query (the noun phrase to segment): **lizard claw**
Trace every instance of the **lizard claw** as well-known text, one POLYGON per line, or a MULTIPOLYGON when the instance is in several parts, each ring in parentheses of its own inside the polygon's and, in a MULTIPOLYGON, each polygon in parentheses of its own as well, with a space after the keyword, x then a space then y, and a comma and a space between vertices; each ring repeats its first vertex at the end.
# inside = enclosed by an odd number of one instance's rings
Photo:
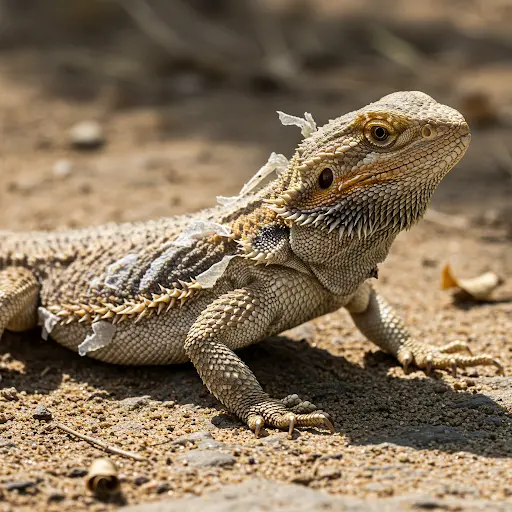
POLYGON ((505 373, 504 367, 503 366, 499 360, 495 358, 495 359, 492 360, 492 364, 497 367, 497 374, 500 375, 504 375, 505 373))
POLYGON ((457 363, 455 359, 455 358, 452 357, 449 362, 452 372, 453 377, 457 377, 457 363))
POLYGON ((324 423, 325 427, 329 430, 331 434, 333 434, 335 433, 335 429, 333 424, 331 420, 328 416, 327 413, 324 418, 324 423))
POLYGON ((430 355, 427 355, 426 360, 425 373, 428 375, 430 375, 432 371, 433 362, 433 358, 432 354, 428 354, 430 355))
POLYGON ((259 438, 259 436, 261 432, 264 425, 264 420, 262 416, 256 416, 251 423, 250 421, 249 423, 249 427, 254 431, 255 437, 255 438, 259 438))
POLYGON ((253 431, 258 438, 264 426, 274 427, 288 431, 288 437, 290 440, 296 427, 324 427, 334 434, 334 427, 330 417, 327 413, 316 409, 314 405, 307 401, 303 402, 294 394, 289 398, 283 400, 294 405, 287 407, 281 401, 269 399, 262 402, 252 407, 247 420, 248 427, 253 431))
POLYGON ((504 368, 498 360, 487 354, 477 355, 472 355, 465 342, 457 341, 452 342, 440 348, 416 341, 408 343, 405 351, 398 355, 398 359, 403 365, 405 371, 410 364, 415 364, 418 368, 423 369, 427 375, 431 373, 433 369, 450 369, 455 378, 459 368, 472 367, 482 365, 494 365, 498 370, 498 374, 503 374, 504 368), (468 355, 460 353, 465 351, 468 355))
POLYGON ((288 439, 292 439, 293 433, 296 423, 296 416, 293 414, 290 415, 288 434, 288 439))
POLYGON ((413 357, 412 352, 408 351, 401 357, 401 362, 403 366, 404 373, 408 374, 409 367, 410 365, 413 361, 413 357))

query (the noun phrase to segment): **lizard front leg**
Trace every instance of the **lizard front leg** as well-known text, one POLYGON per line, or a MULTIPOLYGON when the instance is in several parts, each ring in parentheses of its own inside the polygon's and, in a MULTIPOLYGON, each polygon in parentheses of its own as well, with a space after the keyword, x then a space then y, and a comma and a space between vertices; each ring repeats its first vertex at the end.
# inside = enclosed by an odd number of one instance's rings
POLYGON ((319 411, 298 415, 296 404, 274 399, 264 392, 253 373, 233 351, 262 339, 270 333, 269 329, 275 316, 279 314, 279 302, 270 291, 273 287, 248 287, 227 293, 216 300, 204 310, 189 331, 185 344, 185 349, 203 381, 213 395, 247 424, 258 436, 264 425, 288 430, 290 436, 295 426, 326 426, 333 432, 333 426, 326 413, 319 411))
POLYGON ((451 369, 455 375, 458 367, 462 368, 483 365, 495 365, 501 373, 503 368, 499 361, 487 354, 477 355, 472 355, 466 343, 457 341, 438 347, 411 338, 407 330, 390 305, 367 283, 362 283, 352 300, 346 307, 358 328, 368 339, 396 357, 406 370, 412 364, 429 372, 433 369, 451 369))

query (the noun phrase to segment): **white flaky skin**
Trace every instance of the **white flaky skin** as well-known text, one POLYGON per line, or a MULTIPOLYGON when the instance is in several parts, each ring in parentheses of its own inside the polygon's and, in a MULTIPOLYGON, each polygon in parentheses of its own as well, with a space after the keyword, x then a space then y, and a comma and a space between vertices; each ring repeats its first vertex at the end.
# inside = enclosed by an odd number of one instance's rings
POLYGON ((294 396, 281 402, 265 394, 255 376, 233 351, 345 306, 359 329, 372 341, 395 356, 406 367, 413 364, 427 370, 491 364, 501 367, 490 355, 471 356, 465 344, 457 343, 436 348, 411 338, 388 304, 372 288, 368 280, 378 276, 378 264, 384 260, 398 231, 409 228, 422 216, 437 185, 463 155, 470 142, 469 128, 461 114, 420 92, 399 92, 338 118, 317 129, 311 117, 305 137, 284 171, 264 189, 255 192, 252 180, 250 190, 218 207, 191 215, 146 222, 49 233, 4 233, 0 235, 0 329, 22 330, 33 327, 38 319, 55 340, 71 349, 103 361, 121 364, 155 364, 192 362, 209 390, 258 434, 265 424, 292 431, 295 426, 333 426, 328 415, 294 396))

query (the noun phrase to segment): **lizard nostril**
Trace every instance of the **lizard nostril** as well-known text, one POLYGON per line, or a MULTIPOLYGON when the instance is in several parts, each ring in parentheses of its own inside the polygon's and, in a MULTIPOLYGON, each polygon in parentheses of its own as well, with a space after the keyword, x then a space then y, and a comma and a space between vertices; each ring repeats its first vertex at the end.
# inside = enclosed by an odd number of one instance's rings
POLYGON ((471 135, 468 133, 467 133, 461 137, 461 139, 463 143, 466 147, 469 146, 471 139, 471 135))
POLYGON ((470 133, 470 132, 468 124, 466 122, 462 122, 460 126, 461 132, 461 133, 463 136, 471 134, 470 133))

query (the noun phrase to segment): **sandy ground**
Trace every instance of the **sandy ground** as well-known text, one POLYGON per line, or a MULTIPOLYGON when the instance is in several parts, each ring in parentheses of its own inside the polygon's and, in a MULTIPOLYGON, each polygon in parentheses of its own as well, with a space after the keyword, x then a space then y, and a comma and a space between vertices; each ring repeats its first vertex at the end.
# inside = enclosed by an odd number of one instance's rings
MULTIPOLYGON (((0 387, 10 391, 0 393, 0 510, 112 510, 119 506, 203 492, 256 477, 295 483, 341 495, 379 498, 419 491, 438 497, 454 496, 474 500, 512 500, 512 378, 496 376, 491 367, 462 371, 457 379, 442 371, 427 377, 418 370, 406 375, 393 359, 369 344, 353 327, 347 313, 340 311, 243 351, 242 355, 267 391, 278 398, 295 392, 334 415, 336 432, 333 436, 315 429, 297 431, 292 440, 271 429, 259 440, 210 396, 191 365, 176 367, 126 368, 107 365, 74 354, 50 341, 41 341, 39 331, 21 334, 5 333, 0 342, 0 387), (145 463, 111 455, 120 470, 122 494, 103 502, 85 490, 83 472, 102 451, 32 418, 39 404, 44 404, 60 423, 145 457, 145 463), (199 432, 200 443, 175 440, 199 432), (215 441, 206 454, 207 431, 215 441), (21 489, 9 490, 15 481, 21 489)), ((277 108, 297 115, 310 110, 320 123, 397 88, 392 79, 359 89, 367 77, 355 70, 336 97, 255 96, 220 91, 167 106, 120 111, 111 109, 107 98, 88 103, 68 102, 46 94, 36 81, 15 79, 7 62, 0 58, 1 126, 0 229, 45 229, 160 217, 211 206, 216 195, 234 195, 273 150, 289 154, 300 135, 295 129, 280 126, 274 113, 277 108), (104 127, 107 145, 101 150, 84 154, 69 148, 69 129, 75 122, 93 118, 104 127), (70 168, 63 176, 58 166, 70 168)), ((490 353, 501 359, 509 376, 512 372, 512 263, 510 209, 512 179, 495 155, 495 142, 510 140, 512 130, 503 125, 474 131, 469 154, 442 184, 432 203, 437 210, 458 216, 456 225, 424 222, 398 238, 376 284, 407 321, 414 335, 438 345, 458 338, 467 341, 475 353, 490 353), (492 270, 508 279, 490 303, 454 303, 450 294, 439 289, 441 267, 449 261, 462 277, 492 270)), ((449 101, 454 91, 440 92, 440 100, 449 101)))

